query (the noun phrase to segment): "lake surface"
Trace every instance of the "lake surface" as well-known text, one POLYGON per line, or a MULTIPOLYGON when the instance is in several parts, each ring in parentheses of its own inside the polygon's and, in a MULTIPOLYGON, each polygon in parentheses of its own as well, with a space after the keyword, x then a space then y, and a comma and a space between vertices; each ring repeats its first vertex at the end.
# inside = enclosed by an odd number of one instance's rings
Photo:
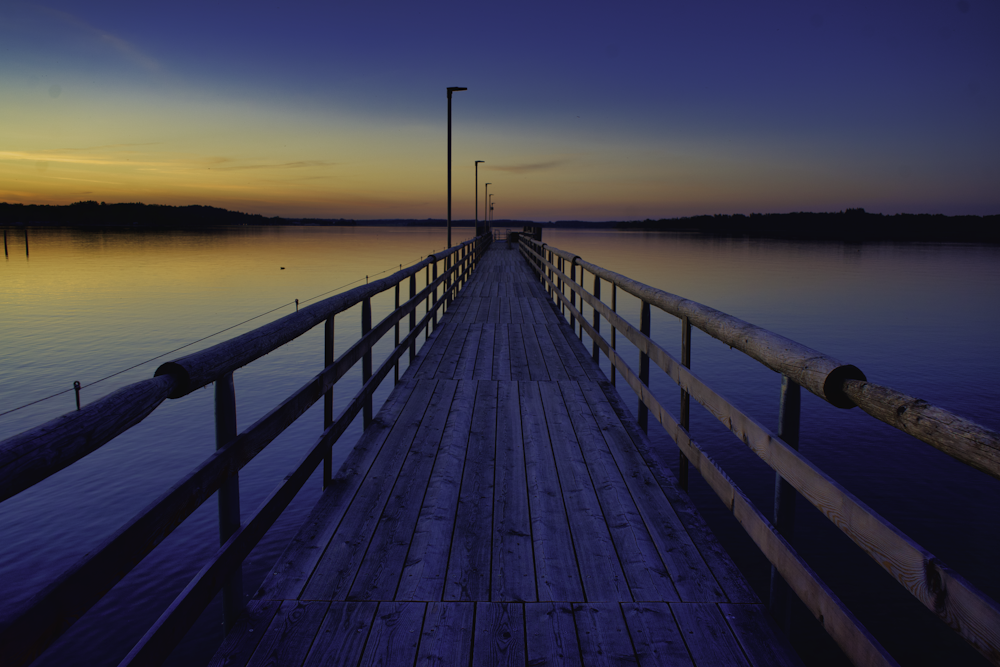
MULTIPOLYGON (((151 375, 158 364, 250 330, 310 302, 407 265, 444 246, 444 229, 279 227, 185 232, 30 230, 26 255, 22 230, 9 230, 9 254, 0 268, 0 413, 82 383, 84 403, 151 375), (228 331, 89 387, 92 382, 233 326, 228 331)), ((846 245, 703 238, 676 234, 564 231, 547 233, 543 241, 622 274, 727 312, 857 366, 872 379, 1000 430, 1000 248, 962 245, 846 245)), ((214 451, 212 391, 198 391, 182 399, 167 401, 141 425, 55 476, 0 505, 0 579, 4 584, 2 619, 214 451)), ((1000 542, 1000 483, 855 410, 838 410, 804 391, 801 452, 854 494, 994 599, 1000 598, 1000 576, 993 565, 1000 542)), ((800 501, 793 545, 903 665, 986 664, 813 508, 800 501)), ((208 502, 43 657, 39 664, 116 664, 217 547, 215 502, 208 502)), ((239 425, 246 427, 315 374, 323 364, 321 328, 235 373, 239 425)), ((739 353, 695 331, 692 368, 715 389, 770 428, 776 427, 780 377, 739 353)), ((766 514, 771 514, 774 473, 700 407, 692 406, 692 435, 766 514)), ((240 473, 244 517, 283 479, 319 432, 322 410, 311 410, 240 473)), ((769 566, 711 490, 692 472, 691 496, 760 595, 766 599, 769 566)), ((319 479, 313 479, 245 565, 245 589, 251 595, 319 494, 319 479)), ((171 664, 203 663, 221 637, 221 608, 214 604, 171 658, 171 664)), ((71 391, 0 417, 0 440, 75 408, 71 391)), ((844 664, 802 607, 793 624, 793 642, 811 665, 844 664)), ((654 309, 651 335, 673 353, 680 352, 680 325, 654 309)), ((346 349, 360 334, 360 314, 354 309, 336 318, 337 351, 346 349)), ((651 386, 666 407, 677 408, 677 387, 653 366, 651 386)), ((334 391, 342 406, 360 385, 359 369, 334 391)), ((638 302, 619 292, 619 311, 638 324, 638 302)), ((373 302, 375 322, 392 309, 391 291, 373 302)), ((619 337, 619 349, 634 369, 639 355, 619 337)), ((361 432, 357 423, 342 439, 341 457, 361 432)), ((676 448, 662 441, 664 456, 676 471, 676 448)), ((470 228, 452 230, 456 242, 469 238, 470 228)), ((630 389, 618 383, 626 402, 636 404, 630 389)), ((376 365, 389 349, 376 349, 376 365)))

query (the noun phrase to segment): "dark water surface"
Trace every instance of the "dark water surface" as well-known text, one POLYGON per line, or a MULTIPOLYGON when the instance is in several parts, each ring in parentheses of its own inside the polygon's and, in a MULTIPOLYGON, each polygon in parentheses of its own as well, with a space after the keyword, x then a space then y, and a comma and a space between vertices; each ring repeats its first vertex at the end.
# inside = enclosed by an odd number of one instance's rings
MULTIPOLYGON (((0 266, 0 412, 70 387, 73 381, 90 382, 280 306, 276 312, 167 357, 176 357, 231 337, 293 311, 293 304, 424 256, 443 247, 443 230, 267 228, 194 233, 31 231, 29 257, 12 233, 9 257, 0 266)), ((1000 430, 1000 248, 958 245, 846 245, 710 239, 679 235, 570 231, 547 233, 545 241, 602 266, 750 321, 861 368, 870 378, 1000 430)), ((164 403, 147 421, 90 456, 0 506, 0 618, 5 617, 214 451, 211 390, 164 403)), ((1000 483, 855 410, 839 410, 804 392, 801 451, 828 474, 991 597, 1000 598, 1000 576, 994 566, 1000 541, 1000 483)), ((799 502, 794 546, 902 665, 987 664, 809 505, 799 502)), ((43 665, 116 664, 217 547, 215 503, 209 501, 41 659, 43 665)), ((780 377, 741 354, 695 331, 692 369, 720 393, 770 428, 775 428, 780 377)), ((322 333, 318 329, 235 374, 240 428, 247 426, 311 377, 322 364, 322 333)), ((771 470, 700 407, 692 406, 692 434, 767 515, 771 512, 774 478, 771 470)), ((292 468, 319 430, 321 412, 313 409, 241 472, 242 507, 246 517, 292 468)), ((766 598, 769 566, 711 490, 693 472, 691 495, 762 598, 766 598)), ((251 595, 320 492, 314 478, 245 566, 246 592, 251 595)), ((203 663, 221 637, 220 607, 214 604, 171 659, 172 664, 203 663)), ((792 637, 810 665, 843 664, 815 622, 800 607, 792 637)), ((0 418, 0 440, 74 408, 72 392, 0 418)), ((160 359, 84 390, 84 403, 153 374, 160 359)), ((672 352, 680 352, 680 329, 676 319, 653 310, 652 336, 672 352)), ((359 336, 359 314, 356 309, 337 317, 337 350, 343 350, 359 336)), ((654 367, 652 390, 670 410, 677 406, 677 387, 654 367)), ((355 373, 334 393, 342 406, 361 383, 355 373)), ((638 324, 638 303, 620 292, 619 311, 638 324)), ((391 310, 392 292, 374 301, 375 321, 391 310)), ((637 368, 637 353, 619 338, 621 352, 637 368)), ((676 469, 673 444, 663 442, 664 457, 676 469)), ((341 442, 351 444, 360 433, 357 423, 341 442)), ((636 401, 623 382, 618 387, 630 405, 636 401)))

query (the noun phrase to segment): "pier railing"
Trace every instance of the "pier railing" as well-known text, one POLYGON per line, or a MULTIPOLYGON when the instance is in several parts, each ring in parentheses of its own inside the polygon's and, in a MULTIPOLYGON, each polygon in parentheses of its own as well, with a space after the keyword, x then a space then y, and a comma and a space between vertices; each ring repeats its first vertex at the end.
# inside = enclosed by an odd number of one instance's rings
POLYGON ((153 378, 123 388, 78 410, 0 443, 0 502, 24 490, 89 454, 143 420, 167 398, 179 398, 211 383, 215 383, 216 452, 84 558, 41 591, 0 630, 0 662, 6 666, 26 665, 35 659, 212 495, 219 491, 220 548, 125 658, 121 665, 151 665, 161 663, 221 589, 227 631, 243 608, 241 564, 322 462, 324 488, 332 479, 332 447, 360 412, 366 427, 372 420, 374 390, 392 371, 399 380, 399 361, 406 352, 413 361, 419 334, 428 335, 439 314, 459 292, 493 238, 486 233, 382 279, 336 295, 228 341, 161 365, 153 378), (254 424, 237 434, 233 372, 322 324, 325 329, 325 369, 254 424), (291 474, 269 495, 247 522, 240 524, 238 471, 321 398, 324 403, 324 429, 291 474), (334 316, 361 304, 361 339, 334 359, 334 316), (362 387, 335 419, 333 412, 333 386, 358 362, 362 362, 362 387), (371 298, 394 288, 396 308, 379 323, 371 325, 371 298), (372 347, 392 330, 396 346, 377 370, 372 369, 372 347), (417 291, 417 274, 425 272, 425 287, 417 291), (401 339, 401 323, 408 317, 408 331, 401 339), (408 298, 401 303, 401 290, 408 288, 408 298), (424 304, 424 314, 418 322, 418 308, 424 304))
POLYGON ((697 469, 772 564, 771 609, 776 616, 787 614, 783 578, 855 665, 892 665, 897 664, 782 536, 791 518, 795 490, 802 495, 929 609, 995 664, 1000 664, 1000 606, 854 496, 798 452, 800 386, 840 408, 859 407, 867 413, 995 477, 1000 478, 1000 434, 926 402, 870 382, 858 368, 722 312, 644 284, 588 262, 573 254, 521 236, 520 247, 559 309, 580 332, 590 335, 595 362, 602 351, 610 359, 612 382, 618 372, 638 396, 638 421, 646 430, 650 411, 680 449, 679 482, 686 489, 689 463, 697 469), (771 431, 709 388, 691 369, 691 327, 699 329, 782 375, 778 433, 771 431), (775 522, 770 522, 689 434, 690 402, 692 396, 776 472, 775 522), (680 319, 682 334, 681 360, 669 354, 650 338, 652 305, 680 319), (649 389, 649 360, 659 366, 682 390, 678 418, 667 411, 649 389), (618 288, 638 298, 641 304, 639 329, 616 313, 618 288), (640 352, 638 374, 616 352, 618 333, 626 337, 640 352), (601 334, 601 318, 611 325, 610 341, 601 334), (592 291, 584 289, 584 271, 592 275, 592 291), (610 287, 610 305, 602 301, 602 287, 610 287), (589 323, 583 313, 584 302, 594 310, 589 323))

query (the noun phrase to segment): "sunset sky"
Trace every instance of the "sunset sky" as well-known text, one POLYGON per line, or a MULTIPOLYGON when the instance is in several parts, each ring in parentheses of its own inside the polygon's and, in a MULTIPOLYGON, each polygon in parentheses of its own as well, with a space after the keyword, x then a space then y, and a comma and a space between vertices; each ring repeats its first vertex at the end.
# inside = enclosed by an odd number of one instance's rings
POLYGON ((738 212, 836 211, 855 206, 882 213, 1000 214, 1000 0, 883 2, 739 2, 505 3, 282 2, 3 0, 0 4, 0 201, 63 204, 82 200, 211 205, 270 216, 354 218, 443 218, 446 214, 446 86, 467 86, 453 100, 453 218, 473 218, 474 160, 479 160, 480 217, 484 182, 491 181, 498 220, 620 220, 738 212))

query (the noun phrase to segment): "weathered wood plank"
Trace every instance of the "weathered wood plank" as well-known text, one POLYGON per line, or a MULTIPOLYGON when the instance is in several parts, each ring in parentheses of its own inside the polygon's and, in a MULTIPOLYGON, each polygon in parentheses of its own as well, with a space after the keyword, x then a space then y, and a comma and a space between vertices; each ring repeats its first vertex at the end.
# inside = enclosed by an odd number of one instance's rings
POLYGON ((384 601, 379 604, 359 666, 360 667, 394 665, 411 665, 415 663, 426 604, 421 602, 388 602, 384 601))
POLYGON ((481 329, 478 351, 476 357, 475 367, 473 373, 473 379, 483 379, 488 380, 497 379, 493 377, 493 360, 496 330, 497 326, 486 323, 479 325, 481 329))
POLYGON ((520 409, 517 382, 502 382, 498 386, 496 457, 493 520, 493 547, 491 589, 491 601, 533 601, 537 599, 532 550, 520 409))
POLYGON ((375 530, 368 548, 348 595, 349 599, 372 600, 390 600, 396 594, 420 510, 420 502, 414 502, 425 494, 458 383, 452 380, 439 380, 431 396, 427 409, 375 530))
POLYGON ((436 327, 424 344, 424 350, 415 361, 417 368, 413 376, 417 379, 429 379, 433 378, 446 352, 451 339, 456 333, 456 328, 452 326, 436 327))
POLYGON ((584 462, 602 509, 626 579, 633 598, 637 600, 664 601, 679 601, 680 599, 650 534, 657 527, 655 523, 648 529, 632 497, 629 489, 602 435, 602 431, 589 407, 579 384, 572 382, 559 383, 572 426, 576 433, 584 462))
POLYGON ((436 380, 418 380, 412 396, 397 419, 381 451, 369 470, 369 477, 354 496, 350 506, 317 566, 302 595, 305 599, 344 599, 359 567, 373 532, 426 410, 429 397, 433 394, 436 380))
POLYGON ((521 667, 525 666, 524 606, 518 603, 486 602, 477 602, 476 607, 476 615, 472 667, 521 667))
POLYGON ((455 330, 445 349, 441 359, 432 377, 435 379, 453 379, 455 375, 466 340, 470 333, 470 325, 456 324, 447 327, 455 330))
POLYGON ((474 375, 477 359, 479 353, 483 330, 483 324, 468 325, 469 329, 452 377, 455 379, 472 379, 474 375))
POLYGON ((504 326, 508 334, 508 339, 510 359, 510 380, 527 380, 532 379, 524 343, 523 334, 519 325, 507 323, 504 326))
POLYGON ((384 403, 378 415, 352 450, 304 523, 264 581, 255 596, 256 599, 293 599, 297 598, 349 506, 350 502, 382 448, 397 418, 412 395, 417 384, 416 380, 398 384, 384 403))
POLYGON ((567 603, 542 602, 525 604, 526 646, 527 665, 542 667, 553 666, 580 666, 582 662, 572 607, 567 603))
POLYGON ((550 375, 533 327, 529 325, 517 324, 511 326, 518 328, 521 334, 521 338, 524 346, 530 380, 541 381, 554 379, 550 375))
POLYGON ((282 603, 279 610, 272 620, 253 655, 247 665, 253 667, 268 665, 301 665, 305 659, 329 606, 327 601, 306 601, 290 600, 282 603))
POLYGON ((222 643, 209 663, 207 667, 224 667, 237 666, 242 667, 247 664, 259 644, 271 622, 281 606, 281 602, 270 600, 252 600, 247 603, 245 611, 237 620, 235 625, 226 635, 222 643))
POLYGON ((738 641, 723 617, 717 605, 712 603, 671 603, 670 606, 689 651, 697 667, 724 667, 749 666, 738 641))
POLYGON ((570 379, 570 375, 566 370, 562 360, 559 355, 545 326, 534 323, 521 325, 526 329, 530 328, 533 338, 538 344, 548 375, 548 379, 555 380, 566 380, 570 379))
POLYGON ((439 451, 410 545, 400 583, 395 596, 396 600, 439 600, 443 594, 448 561, 472 420, 477 382, 459 381, 445 427, 439 451))
POLYGON ((787 638, 778 628, 763 605, 720 604, 719 608, 750 661, 756 667, 802 667, 803 663, 798 657, 787 638))
POLYGON ((552 445, 560 487, 566 506, 567 514, 587 601, 591 602, 632 601, 632 596, 608 528, 608 523, 599 502, 562 396, 557 383, 538 383, 552 445))
POLYGON ((496 452, 496 432, 498 387, 496 382, 478 381, 470 435, 466 465, 464 470, 444 594, 444 600, 487 600, 490 590, 493 498, 494 494, 494 468, 496 452))
POLYGON ((538 383, 520 382, 519 387, 523 435, 537 585, 539 601, 576 601, 585 599, 576 560, 576 556, 560 488, 542 404, 538 383))
POLYGON ((642 667, 657 667, 661 665, 682 666, 694 666, 682 636, 668 604, 664 602, 645 602, 643 603, 624 603, 622 607, 626 622, 635 650, 638 664, 642 667))
POLYGON ((472 644, 474 628, 475 602, 433 602, 428 605, 425 617, 416 663, 416 667, 449 667, 469 665, 472 655, 472 644))
POLYGON ((511 380, 511 371, 510 338, 507 324, 496 324, 494 342, 493 369, 492 376, 494 380, 511 380))
MULTIPOLYGON (((697 566, 698 558, 688 550, 681 563, 668 564, 674 582, 683 599, 696 602, 725 601, 719 597, 718 586, 731 602, 755 603, 760 601, 727 553, 721 546, 688 496, 678 490, 675 478, 665 463, 673 460, 673 452, 656 452, 613 386, 608 381, 598 384, 605 399, 642 458, 643 464, 632 459, 630 469, 640 476, 641 484, 647 485, 650 474, 681 524, 680 529, 672 520, 661 524, 661 531, 666 531, 664 549, 668 549, 670 544, 683 545, 682 531, 687 533, 711 574, 697 566), (685 577, 678 573, 686 571, 690 574, 685 577)), ((586 385, 582 384, 592 409, 601 413, 600 424, 615 424, 603 406, 604 402, 586 385)), ((646 499, 652 505, 651 516, 661 516, 669 519, 671 514, 660 502, 655 494, 646 499)), ((630 451, 626 442, 613 450, 617 454, 630 451)), ((646 503, 640 505, 640 510, 648 510, 646 503)))
POLYGON ((324 667, 332 664, 357 665, 361 657, 379 604, 371 601, 332 601, 312 645, 303 667, 324 667))
POLYGON ((573 606, 574 618, 577 627, 582 659, 585 666, 615 666, 636 664, 636 657, 619 603, 587 603, 573 606))
MULTIPOLYGON (((663 561, 681 600, 699 602, 711 602, 728 600, 685 525, 675 512, 674 504, 667 498, 659 481, 669 486, 670 481, 666 479, 657 480, 637 449, 626 424, 635 426, 635 435, 642 433, 633 419, 617 412, 600 385, 580 383, 578 387, 591 410, 607 447, 598 454, 611 457, 631 492, 631 496, 663 561)), ((737 596, 742 600, 747 592, 744 587, 735 588, 737 596)), ((727 573, 742 580, 742 576, 732 567, 727 573)), ((611 461, 604 459, 604 465, 611 471, 611 461)), ((663 596, 660 600, 673 601, 663 596)), ((708 530, 702 524, 699 529, 708 530)))

